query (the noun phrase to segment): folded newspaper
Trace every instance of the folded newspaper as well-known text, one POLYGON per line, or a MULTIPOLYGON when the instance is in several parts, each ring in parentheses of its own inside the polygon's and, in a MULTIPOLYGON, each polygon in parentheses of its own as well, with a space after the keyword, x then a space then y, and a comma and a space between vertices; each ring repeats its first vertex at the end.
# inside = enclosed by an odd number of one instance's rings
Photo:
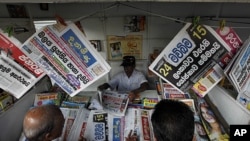
POLYGON ((46 75, 44 72, 41 68, 18 48, 22 45, 21 44, 15 37, 11 36, 9 36, 0 29, 0 72, 1 70, 0 77, 0 88, 10 93, 14 96, 19 99, 21 97, 31 88, 46 75))
POLYGON ((50 78, 68 94, 73 97, 94 82, 109 72, 110 68, 109 64, 105 61, 103 57, 97 52, 89 41, 74 23, 70 22, 67 26, 59 25, 61 24, 50 25, 43 28, 30 37, 21 47, 22 51, 42 68, 50 78))
POLYGON ((222 69, 227 65, 226 59, 232 50, 232 48, 220 36, 216 33, 214 29, 208 26, 204 25, 187 23, 179 32, 169 44, 163 50, 149 67, 149 69, 168 83, 179 90, 183 93, 188 92, 189 89, 193 89, 199 97, 204 97, 223 77, 224 73, 222 69))
POLYGON ((124 116, 127 109, 128 104, 129 100, 128 98, 128 94, 124 92, 120 92, 114 91, 106 90, 99 93, 100 101, 101 105, 103 106, 103 110, 113 115, 120 116, 124 116))

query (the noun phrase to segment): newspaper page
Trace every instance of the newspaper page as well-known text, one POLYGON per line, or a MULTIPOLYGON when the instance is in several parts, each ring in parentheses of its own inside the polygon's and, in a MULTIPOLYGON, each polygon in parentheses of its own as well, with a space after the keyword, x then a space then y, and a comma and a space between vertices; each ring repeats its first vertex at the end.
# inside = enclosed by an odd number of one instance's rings
POLYGON ((35 94, 35 97, 33 106, 38 106, 51 104, 59 106, 61 105, 62 98, 63 100, 62 94, 54 92, 50 92, 52 93, 39 93, 35 94))
POLYGON ((102 110, 91 110, 89 115, 88 122, 86 130, 84 134, 84 138, 88 141, 123 141, 124 137, 124 123, 125 118, 120 116, 116 116, 109 114, 106 112, 102 110))
POLYGON ((238 102, 245 108, 249 111, 250 111, 250 88, 249 86, 249 90, 244 91, 239 93, 236 100, 238 101, 236 102, 238 102))
POLYGON ((110 126, 108 124, 108 113, 103 111, 104 110, 91 110, 89 115, 87 127, 84 136, 84 138, 88 140, 86 141, 108 141, 109 137, 109 130, 110 126))
POLYGON ((113 127, 109 129, 111 130, 109 130, 111 134, 110 139, 110 140, 115 141, 123 141, 124 137, 124 131, 125 121, 125 117, 123 116, 116 116, 110 115, 109 118, 110 123, 109 121, 110 128, 111 127, 113 127))
POLYGON ((231 49, 231 51, 227 54, 229 55, 224 57, 227 57, 222 59, 225 60, 220 62, 225 62, 225 64, 228 64, 230 60, 232 57, 233 56, 237 53, 239 49, 243 44, 242 40, 240 38, 236 32, 234 31, 232 27, 222 27, 224 28, 219 27, 216 31, 221 38, 228 44, 231 49))
POLYGON ((78 114, 79 110, 80 109, 70 108, 60 108, 64 116, 65 121, 61 137, 58 138, 54 141, 66 141, 66 140, 68 136, 72 126, 78 114))
POLYGON ((200 98, 200 97, 196 100, 198 100, 197 107, 198 114, 200 118, 204 128, 208 136, 209 140, 213 141, 217 141, 221 140, 225 141, 229 141, 229 136, 226 132, 225 129, 219 121, 210 107, 207 103, 204 98, 200 98))
POLYGON ((163 98, 166 99, 184 99, 191 98, 189 93, 188 92, 184 93, 181 92, 177 89, 168 83, 162 83, 163 94, 163 98))
POLYGON ((206 86, 207 83, 203 83, 205 86, 201 85, 202 91, 198 91, 200 96, 204 96, 222 79, 223 73, 222 69, 217 69, 220 67, 213 67, 217 64, 220 65, 221 59, 230 52, 230 48, 212 28, 208 26, 198 24, 194 25, 188 22, 179 32, 174 38, 164 49, 160 54, 148 68, 155 73, 168 83, 172 85, 183 93, 187 92, 191 88, 197 89, 193 85, 198 82, 201 78, 206 77, 210 80, 210 76, 208 77, 207 72, 211 72, 213 77, 214 76, 206 86))
POLYGON ((102 106, 103 106, 103 110, 113 115, 120 116, 124 116, 127 109, 128 104, 129 100, 128 98, 128 94, 124 92, 120 92, 114 91, 106 90, 102 92, 100 97, 102 106))
POLYGON ((242 50, 241 50, 239 55, 236 59, 233 65, 232 64, 231 72, 230 70, 229 75, 231 79, 234 83, 232 84, 234 84, 236 88, 239 93, 244 91, 249 87, 250 83, 250 48, 250 39, 248 39, 244 44, 242 47, 242 50))
POLYGON ((31 88, 43 77, 45 76, 45 74, 43 70, 34 62, 22 52, 19 48, 21 44, 17 39, 13 37, 9 37, 7 33, 4 33, 0 28, 0 72, 1 70, 0 77, 0 88, 10 93, 14 96, 19 99, 22 96, 31 88))
POLYGON ((181 101, 188 105, 190 108, 194 113, 194 137, 193 141, 209 141, 208 137, 203 125, 197 112, 197 110, 194 103, 194 99, 180 99, 180 101, 181 101))
POLYGON ((135 133, 139 138, 140 141, 152 141, 154 138, 153 132, 153 128, 151 122, 152 109, 150 110, 134 108, 128 108, 125 118, 125 126, 124 137, 126 137, 128 136, 130 131, 132 130, 134 135, 135 133))
POLYGON ((43 28, 30 37, 26 42, 22 45, 21 50, 35 62, 41 67, 42 67, 49 77, 68 94, 71 96, 75 96, 77 94, 85 88, 109 72, 110 67, 107 63, 98 52, 94 49, 89 41, 77 27, 74 23, 70 23, 66 26, 60 25, 61 24, 50 25, 43 28))
POLYGON ((81 138, 79 137, 83 137, 86 130, 88 118, 89 118, 90 111, 88 109, 84 108, 80 108, 78 113, 77 114, 76 118, 72 126, 68 136, 67 139, 69 141, 77 141, 81 138))

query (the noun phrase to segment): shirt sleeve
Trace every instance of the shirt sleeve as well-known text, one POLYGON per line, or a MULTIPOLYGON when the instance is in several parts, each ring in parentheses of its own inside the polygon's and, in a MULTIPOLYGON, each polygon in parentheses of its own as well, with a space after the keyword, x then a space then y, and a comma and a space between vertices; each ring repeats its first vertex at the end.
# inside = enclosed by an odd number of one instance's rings
POLYGON ((122 73, 119 73, 117 74, 111 78, 112 79, 108 82, 109 86, 110 84, 111 90, 113 90, 118 86, 120 77, 121 77, 122 73))
POLYGON ((143 82, 148 82, 148 81, 143 73, 138 71, 138 77, 140 78, 138 78, 140 82, 140 84, 145 83, 143 82))

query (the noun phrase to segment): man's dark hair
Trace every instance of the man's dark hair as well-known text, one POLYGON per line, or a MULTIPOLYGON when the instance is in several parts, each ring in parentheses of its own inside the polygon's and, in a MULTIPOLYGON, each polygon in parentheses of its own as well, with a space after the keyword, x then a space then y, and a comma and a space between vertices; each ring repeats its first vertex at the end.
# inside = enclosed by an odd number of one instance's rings
POLYGON ((184 103, 180 101, 174 100, 162 99, 156 106, 151 118, 154 134, 157 141, 192 141, 194 133, 194 114, 190 107, 184 103))
POLYGON ((135 66, 136 62, 136 60, 134 56, 125 56, 123 57, 123 61, 121 65, 121 66, 125 66, 123 67, 128 66, 135 66))

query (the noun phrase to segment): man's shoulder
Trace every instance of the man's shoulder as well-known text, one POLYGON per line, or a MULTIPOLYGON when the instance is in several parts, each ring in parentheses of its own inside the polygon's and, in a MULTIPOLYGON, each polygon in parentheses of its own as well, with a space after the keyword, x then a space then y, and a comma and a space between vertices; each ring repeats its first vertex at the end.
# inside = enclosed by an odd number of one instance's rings
POLYGON ((139 70, 135 69, 134 70, 135 73, 139 73, 143 74, 143 72, 139 70))

